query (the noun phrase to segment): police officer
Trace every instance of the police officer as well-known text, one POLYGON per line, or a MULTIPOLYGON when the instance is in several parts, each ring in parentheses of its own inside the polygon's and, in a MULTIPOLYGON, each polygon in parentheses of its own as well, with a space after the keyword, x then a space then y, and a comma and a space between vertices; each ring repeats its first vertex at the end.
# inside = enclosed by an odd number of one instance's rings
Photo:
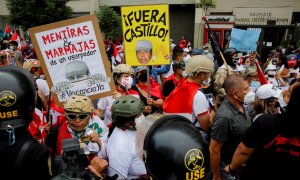
POLYGON ((50 162, 49 157, 49 153, 46 148, 41 145, 31 136, 27 130, 28 125, 32 119, 32 115, 35 108, 36 94, 34 83, 34 79, 31 74, 26 71, 22 68, 15 66, 6 66, 4 67, 0 67, 0 83, 1 81, 0 90, 0 159, 1 179, 19 179, 20 177, 23 179, 50 179, 51 172, 49 170, 50 162))
MULTIPOLYGON (((198 131, 190 121, 182 116, 176 115, 169 115, 161 117, 152 124, 145 137, 144 144, 146 167, 149 174, 154 180, 183 180, 181 179, 192 180, 209 179, 210 175, 210 170, 208 148, 201 136, 200 132, 198 131)), ((151 115, 145 118, 151 118, 151 115)))

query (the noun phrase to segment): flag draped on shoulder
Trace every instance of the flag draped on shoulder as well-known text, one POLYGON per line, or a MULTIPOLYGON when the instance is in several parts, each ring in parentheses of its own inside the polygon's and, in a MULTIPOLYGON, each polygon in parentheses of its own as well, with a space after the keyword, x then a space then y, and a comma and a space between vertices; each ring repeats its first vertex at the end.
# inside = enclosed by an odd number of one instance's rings
POLYGON ((192 113, 193 111, 193 100, 196 93, 200 86, 198 83, 194 82, 189 82, 186 80, 185 79, 182 83, 178 83, 180 84, 176 87, 165 101, 163 107, 163 111, 166 113, 192 113))

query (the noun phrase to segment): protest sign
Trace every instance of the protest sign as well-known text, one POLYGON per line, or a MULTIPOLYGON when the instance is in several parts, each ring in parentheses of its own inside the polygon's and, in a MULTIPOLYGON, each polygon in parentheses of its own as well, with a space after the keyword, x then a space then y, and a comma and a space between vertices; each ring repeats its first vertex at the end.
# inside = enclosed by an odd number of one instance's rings
POLYGON ((125 51, 126 63, 133 66, 146 65, 155 65, 170 64, 170 41, 169 18, 169 9, 168 5, 153 5, 149 6, 138 6, 122 7, 121 10, 124 43, 125 47, 125 51))
POLYGON ((113 85, 110 79, 111 73, 104 46, 98 22, 95 15, 90 15, 36 27, 29 29, 30 36, 37 53, 41 65, 46 77, 47 82, 52 92, 55 92, 55 98, 56 102, 62 104, 70 96, 76 94, 83 94, 88 96, 93 99, 110 95, 113 89, 113 85))
POLYGON ((229 47, 233 47, 242 52, 249 52, 256 51, 257 46, 257 42, 259 38, 260 34, 260 31, 254 30, 244 30, 240 29, 232 28, 231 37, 229 47))

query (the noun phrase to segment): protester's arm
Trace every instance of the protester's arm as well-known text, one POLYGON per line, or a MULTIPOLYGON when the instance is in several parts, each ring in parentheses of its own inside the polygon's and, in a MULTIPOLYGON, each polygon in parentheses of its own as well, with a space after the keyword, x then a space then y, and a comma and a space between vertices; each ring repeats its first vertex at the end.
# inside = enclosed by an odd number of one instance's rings
POLYGON ((226 96, 225 89, 224 91, 223 85, 227 76, 227 72, 225 68, 224 71, 217 71, 217 73, 215 75, 214 87, 214 91, 217 92, 218 95, 222 97, 226 96))
POLYGON ((224 168, 224 171, 228 173, 233 172, 231 171, 236 171, 241 165, 245 163, 253 152, 254 152, 255 148, 248 148, 242 141, 238 146, 235 152, 231 163, 224 168))
POLYGON ((158 108, 162 108, 164 101, 165 100, 159 99, 155 100, 151 98, 147 98, 147 104, 151 106, 157 107, 158 108))
POLYGON ((46 97, 40 89, 38 89, 38 95, 40 98, 42 102, 43 108, 43 110, 47 112, 48 111, 48 107, 47 98, 46 97))
POLYGON ((222 180, 221 175, 220 168, 220 164, 221 158, 220 151, 223 144, 218 142, 213 139, 212 138, 209 147, 210 156, 210 160, 213 176, 213 180, 222 180))

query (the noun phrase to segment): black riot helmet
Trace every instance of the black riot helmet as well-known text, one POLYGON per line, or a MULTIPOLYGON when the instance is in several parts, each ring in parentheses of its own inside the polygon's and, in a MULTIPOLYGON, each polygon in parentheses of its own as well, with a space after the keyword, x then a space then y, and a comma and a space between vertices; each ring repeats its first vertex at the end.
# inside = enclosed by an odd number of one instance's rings
POLYGON ((0 88, 0 130, 4 130, 9 126, 13 128, 17 128, 25 126, 29 124, 32 119, 32 115, 35 108, 36 94, 36 90, 34 84, 34 79, 32 75, 24 69, 16 66, 6 66, 4 67, 0 67, 0 83, 1 81, 0 88))
POLYGON ((233 60, 232 56, 236 53, 238 53, 238 50, 235 48, 228 48, 224 51, 223 55, 228 65, 235 68, 236 66, 233 61, 233 60))
POLYGON ((171 180, 194 179, 208 179, 209 163, 209 153, 208 146, 204 141, 200 133, 189 120, 184 117, 177 115, 168 115, 163 117, 162 117, 155 121, 147 132, 144 142, 144 146, 146 167, 152 178, 156 180, 171 180))

